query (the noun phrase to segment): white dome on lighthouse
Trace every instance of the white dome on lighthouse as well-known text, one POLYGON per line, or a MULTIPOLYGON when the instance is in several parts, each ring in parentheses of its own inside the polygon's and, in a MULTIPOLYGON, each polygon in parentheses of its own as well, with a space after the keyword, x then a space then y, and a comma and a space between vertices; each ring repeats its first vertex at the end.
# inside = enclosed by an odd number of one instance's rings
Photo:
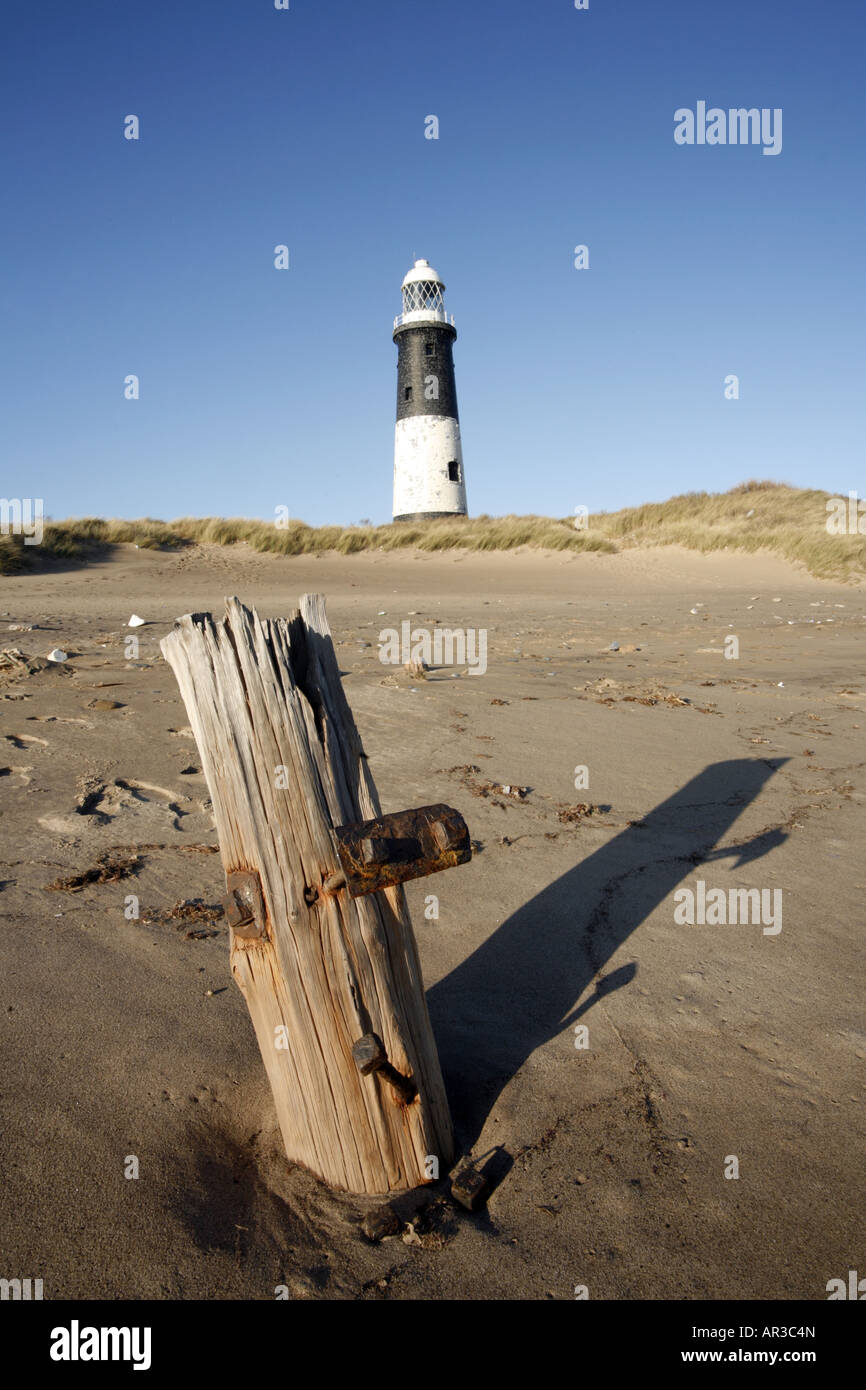
POLYGON ((410 284, 422 281, 427 281, 439 284, 444 291, 445 285, 437 271, 431 267, 426 259, 418 259, 403 279, 402 288, 410 284))

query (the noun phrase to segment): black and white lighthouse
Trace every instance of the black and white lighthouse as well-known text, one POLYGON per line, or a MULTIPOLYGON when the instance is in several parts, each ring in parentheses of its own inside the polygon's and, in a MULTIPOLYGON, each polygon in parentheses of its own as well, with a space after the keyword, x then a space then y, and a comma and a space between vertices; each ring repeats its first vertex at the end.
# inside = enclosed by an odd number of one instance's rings
POLYGON ((452 350, 456 330, 444 307, 444 282, 426 260, 417 260, 402 282, 403 311, 394 321, 393 338, 398 348, 398 382, 394 472, 393 521, 411 521, 466 514, 466 498, 452 350))

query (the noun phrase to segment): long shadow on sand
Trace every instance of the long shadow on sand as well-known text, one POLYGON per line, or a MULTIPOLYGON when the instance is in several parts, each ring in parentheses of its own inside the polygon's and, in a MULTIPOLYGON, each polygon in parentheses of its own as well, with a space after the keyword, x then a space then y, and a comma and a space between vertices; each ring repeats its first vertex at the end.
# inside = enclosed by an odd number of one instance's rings
MULTIPOLYGON (((648 815, 567 872, 513 914, 458 967, 429 990, 428 1001, 459 1141, 466 1149, 475 1142, 498 1095, 535 1050, 571 1025, 589 1006, 576 1007, 578 1000, 612 955, 696 866, 735 855, 738 866, 761 857, 787 837, 775 828, 739 845, 715 849, 736 819, 787 759, 761 760, 737 759, 711 765, 648 815)), ((634 965, 615 971, 592 998, 630 981, 636 972, 634 965)))

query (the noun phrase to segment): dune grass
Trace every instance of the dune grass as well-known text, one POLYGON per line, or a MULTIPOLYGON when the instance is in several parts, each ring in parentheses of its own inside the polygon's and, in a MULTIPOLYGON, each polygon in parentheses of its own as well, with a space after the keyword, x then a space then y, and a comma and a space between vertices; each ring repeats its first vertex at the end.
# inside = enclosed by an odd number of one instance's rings
POLYGON ((691 492, 657 503, 590 515, 584 528, 577 530, 572 517, 510 516, 442 519, 424 523, 311 527, 298 520, 283 526, 251 519, 183 518, 169 523, 148 518, 130 521, 88 518, 46 523, 41 546, 25 546, 21 536, 0 535, 0 573, 15 573, 43 560, 86 561, 125 543, 145 548, 172 549, 198 544, 245 545, 257 551, 296 555, 330 552, 348 554, 372 550, 508 550, 523 546, 535 549, 616 552, 635 547, 677 545, 704 552, 725 549, 752 552, 766 549, 801 564, 818 577, 858 581, 866 572, 866 535, 830 535, 826 530, 828 493, 766 481, 749 481, 723 493, 691 492))
POLYGON ((750 552, 773 551, 788 560, 801 563, 816 577, 858 581, 866 575, 866 535, 831 535, 827 531, 829 493, 814 489, 797 489, 784 484, 750 481, 721 494, 688 493, 657 504, 649 504, 589 518, 589 531, 617 541, 622 547, 676 545, 705 552, 728 549, 750 552))

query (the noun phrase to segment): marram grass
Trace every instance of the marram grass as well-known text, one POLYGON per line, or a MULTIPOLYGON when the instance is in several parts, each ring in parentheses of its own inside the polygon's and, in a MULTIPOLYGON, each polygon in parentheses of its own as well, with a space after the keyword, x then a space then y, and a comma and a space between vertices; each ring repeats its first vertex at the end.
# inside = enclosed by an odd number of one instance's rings
POLYGON ((196 544, 245 545, 255 550, 291 555, 331 552, 346 554, 375 550, 508 550, 523 546, 535 549, 614 552, 636 547, 676 545, 704 552, 716 550, 771 551, 802 565, 816 577, 858 581, 866 572, 866 535, 830 535, 826 528, 829 493, 752 480, 721 494, 695 492, 615 512, 590 515, 584 529, 575 529, 574 519, 519 516, 442 519, 424 523, 312 527, 294 520, 284 528, 252 519, 184 518, 168 523, 148 518, 130 521, 88 518, 46 523, 41 546, 25 546, 20 535, 0 535, 0 574, 20 571, 43 560, 83 561, 124 543, 146 548, 173 549, 196 544))

